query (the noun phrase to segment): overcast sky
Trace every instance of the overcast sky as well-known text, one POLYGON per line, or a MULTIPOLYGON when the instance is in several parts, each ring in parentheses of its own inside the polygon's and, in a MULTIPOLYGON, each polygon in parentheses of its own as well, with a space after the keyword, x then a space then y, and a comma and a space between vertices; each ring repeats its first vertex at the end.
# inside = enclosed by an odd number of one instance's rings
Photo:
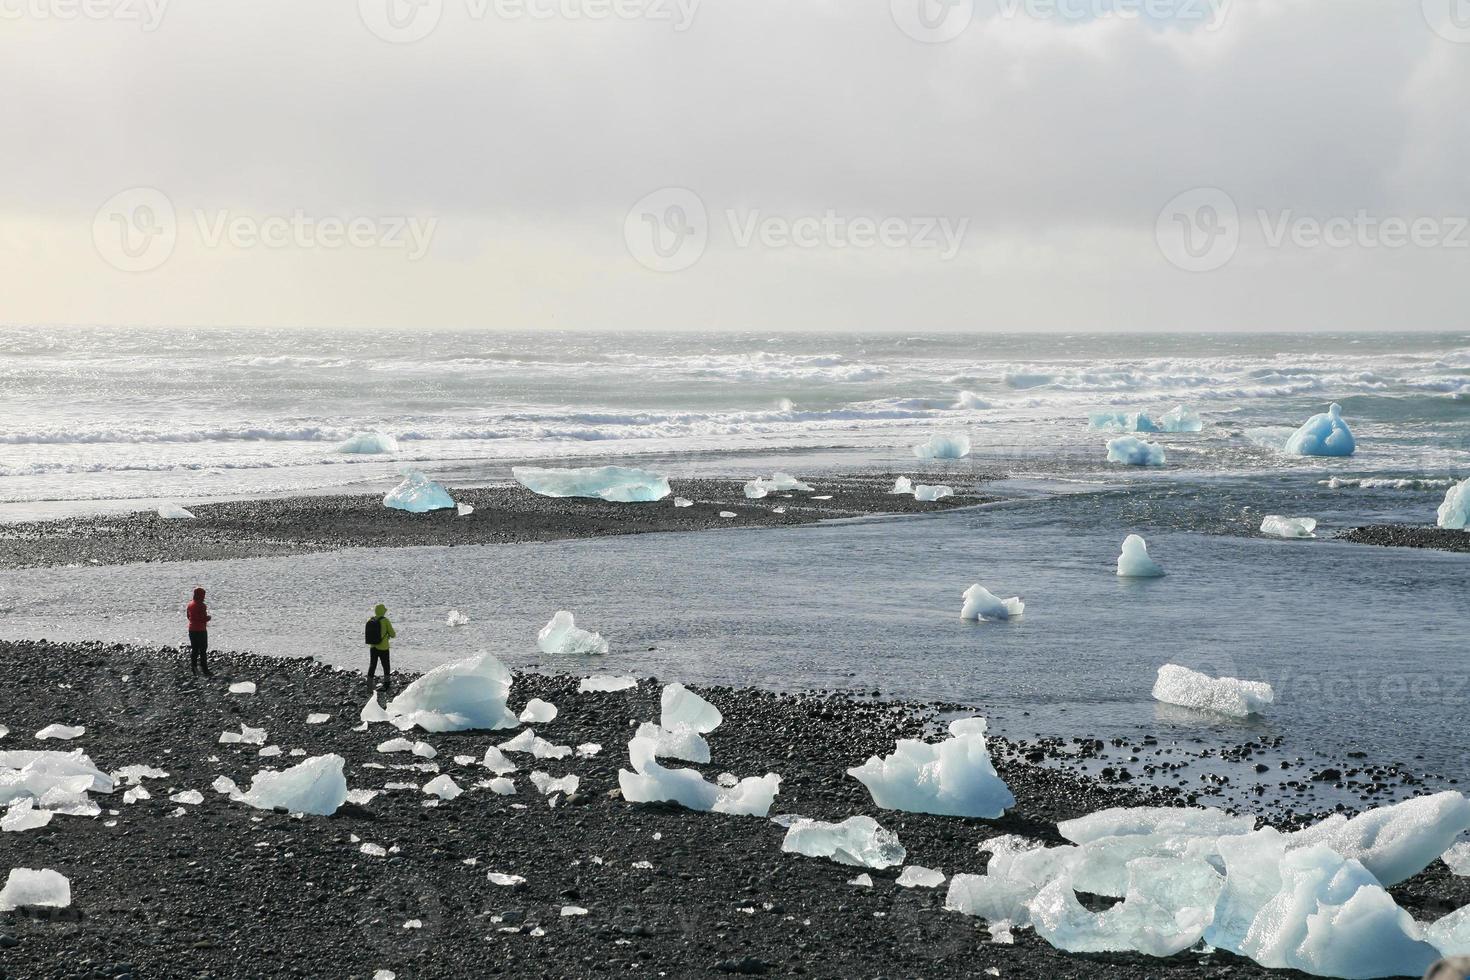
POLYGON ((1470 0, 438 0, 250 0, 0 0, 0 323, 553 328, 961 330, 1464 329, 1470 306, 1470 0))

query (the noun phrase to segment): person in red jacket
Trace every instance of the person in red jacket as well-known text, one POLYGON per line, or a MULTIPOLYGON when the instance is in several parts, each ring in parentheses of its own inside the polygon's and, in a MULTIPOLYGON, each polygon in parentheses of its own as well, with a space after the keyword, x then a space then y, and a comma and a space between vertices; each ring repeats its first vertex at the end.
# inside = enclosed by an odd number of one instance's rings
POLYGON ((193 592, 193 600, 187 605, 186 612, 191 653, 191 672, 197 674, 201 672, 206 676, 212 676, 207 664, 206 657, 208 646, 207 625, 211 619, 205 601, 205 589, 197 586, 193 592))

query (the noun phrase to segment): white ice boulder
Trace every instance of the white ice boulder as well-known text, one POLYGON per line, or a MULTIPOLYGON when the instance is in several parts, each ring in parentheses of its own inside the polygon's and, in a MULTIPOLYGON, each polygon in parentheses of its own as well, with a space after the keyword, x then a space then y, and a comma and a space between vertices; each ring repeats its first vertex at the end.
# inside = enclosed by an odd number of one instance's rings
POLYGON ((573 773, 557 779, 544 771, 533 771, 529 778, 535 789, 542 795, 548 796, 558 792, 569 796, 576 793, 580 782, 579 777, 573 773))
POLYGON ((711 761, 710 749, 707 741, 696 731, 688 725, 680 724, 671 730, 648 721, 637 729, 634 737, 648 739, 655 743, 655 756, 661 758, 669 758, 704 764, 711 761))
POLYGON ((519 717, 519 721, 526 724, 541 724, 553 722, 559 713, 555 705, 540 698, 532 698, 521 713, 519 717))
POLYGON ((472 515, 475 511, 475 506, 462 502, 456 502, 456 513, 458 517, 463 518, 472 515))
POLYGON ((389 454, 398 452, 399 448, 397 440, 391 435, 378 431, 356 433, 338 445, 335 451, 346 454, 389 454))
POLYGON ((576 627, 573 613, 562 609, 538 632, 537 642, 539 649, 545 654, 566 656, 607 654, 610 644, 599 634, 576 627))
POLYGON ((310 758, 284 771, 261 771, 252 778, 251 787, 242 797, 242 801, 258 809, 283 808, 294 813, 330 816, 347 800, 348 790, 343 770, 344 759, 336 753, 310 758))
POLYGON ((509 670, 490 653, 481 653, 473 657, 439 666, 418 678, 389 703, 385 710, 393 724, 402 731, 415 727, 431 732, 508 729, 517 727, 516 717, 507 707, 512 678, 509 670))
POLYGON ((1356 447, 1355 438, 1341 415, 1341 406, 1333 403, 1326 414, 1314 415, 1288 438, 1284 448, 1287 453, 1300 456, 1344 457, 1353 455, 1356 447))
POLYGON ((946 909, 986 919, 993 923, 1009 923, 1017 927, 1030 925, 1030 903, 1046 885, 1067 871, 1077 859, 1080 851, 1075 847, 1025 849, 1007 848, 995 850, 984 875, 957 874, 952 877, 945 904, 946 909))
POLYGON ((62 724, 51 724, 36 732, 34 737, 39 740, 46 740, 53 739, 66 741, 82 736, 86 730, 84 726, 70 726, 62 724))
POLYGON ((494 746, 486 747, 485 753, 480 764, 500 777, 517 771, 517 767, 504 753, 501 748, 494 746))
POLYGON ((443 800, 449 801, 457 798, 464 792, 448 774, 441 774, 422 786, 421 793, 436 796, 443 800))
POLYGON ((1270 684, 1226 677, 1216 678, 1178 665, 1166 664, 1159 669, 1151 695, 1157 700, 1169 704, 1241 718, 1262 713, 1274 700, 1274 692, 1270 684))
POLYGON ((920 459, 959 459, 968 456, 971 451, 971 441, 966 434, 958 433, 954 434, 937 434, 930 437, 926 442, 913 446, 913 454, 920 459))
POLYGON ((610 693, 628 690, 637 686, 637 682, 634 678, 609 675, 595 675, 579 681, 578 693, 610 693))
POLYGON ((1267 515, 1260 526, 1260 532, 1267 535, 1283 538, 1314 538, 1318 522, 1311 518, 1295 518, 1276 515, 1267 515))
POLYGON ((1437 523, 1439 527, 1449 529, 1470 529, 1470 478, 1451 487, 1437 511, 1437 523))
POLYGON ((1130 534, 1123 542, 1121 553, 1117 560, 1117 576, 1122 577, 1144 578, 1161 577, 1165 575, 1164 569, 1149 556, 1145 539, 1135 534, 1130 534))
POLYGON ((968 620, 1003 621, 1022 616, 1024 612, 1025 605, 1019 597, 1012 597, 1002 600, 977 583, 970 587, 963 595, 964 602, 961 613, 961 619, 968 620))
POLYGON ((1350 819, 1336 815, 1286 837, 1288 850, 1323 844, 1344 857, 1358 860, 1384 887, 1390 887, 1411 877, 1430 865, 1464 832, 1470 829, 1470 802, 1462 793, 1449 791, 1370 810, 1350 819))
POLYGON ((411 470, 404 473, 404 480, 384 496, 383 503, 385 507, 413 513, 423 513, 455 507, 455 503, 443 486, 429 479, 421 472, 411 470))
POLYGON ((722 723, 722 716, 717 708, 679 683, 665 685, 661 695, 661 716, 660 725, 665 729, 673 731, 685 726, 700 734, 708 734, 722 723))
POLYGON ((896 880, 895 884, 900 887, 907 888, 933 888, 944 884, 946 877, 942 869, 932 869, 919 865, 911 865, 903 868, 896 880))
POLYGON ((909 739, 899 740, 894 753, 886 757, 871 756, 863 765, 849 769, 847 773, 863 783, 879 808, 943 815, 997 819, 1016 803, 1014 795, 995 770, 985 738, 986 722, 982 717, 957 720, 949 725, 950 738, 935 744, 909 739))
POLYGON ((812 857, 827 858, 844 865, 881 869, 901 865, 907 854, 897 834, 884 828, 870 817, 858 815, 837 823, 830 823, 801 817, 789 826, 782 844, 782 851, 812 857))
POLYGON ((536 494, 551 497, 589 497, 614 502, 647 502, 660 500, 671 494, 667 477, 646 470, 616 466, 580 468, 555 468, 513 467, 512 475, 522 485, 536 494))
POLYGON ((30 796, 43 801, 50 793, 70 797, 90 792, 107 794, 113 792, 115 785, 113 778, 96 767, 90 758, 77 749, 69 753, 44 750, 0 750, 0 807, 30 796))
POLYGON ((65 908, 71 905, 70 880, 54 870, 17 867, 10 869, 6 883, 0 890, 0 911, 11 911, 21 908, 39 907, 48 908, 65 908))
POLYGON ((1100 913, 1090 912, 1079 903, 1072 880, 1064 874, 1048 882, 1028 904, 1029 919, 1037 934, 1059 949, 1079 953, 1136 951, 1159 957, 1171 956, 1197 944, 1211 921, 1223 879, 1206 861, 1196 858, 1140 858, 1128 863, 1124 901, 1100 913))
POLYGON ((782 778, 776 773, 742 779, 733 787, 722 787, 708 782, 698 771, 690 769, 668 769, 657 763, 655 742, 635 737, 629 744, 629 753, 633 771, 619 769, 619 785, 623 798, 632 803, 673 802, 692 810, 767 817, 782 778))
POLYGON ((1165 464, 1165 453, 1162 446, 1144 441, 1133 436, 1121 436, 1107 442, 1107 462, 1136 466, 1161 466, 1165 464))
POLYGON ((953 488, 946 485, 921 485, 914 488, 914 500, 921 502, 932 502, 955 495, 953 488))
POLYGON ((889 492, 892 495, 911 495, 914 491, 914 486, 910 478, 905 476, 901 476, 896 479, 894 486, 889 492))
POLYGON ((359 714, 360 721, 366 724, 389 722, 391 717, 378 701, 378 697, 376 693, 370 696, 369 702, 365 703, 359 714))
POLYGON ((22 832, 48 826, 54 815, 50 810, 38 809, 33 798, 25 797, 11 804, 0 821, 0 832, 22 832))

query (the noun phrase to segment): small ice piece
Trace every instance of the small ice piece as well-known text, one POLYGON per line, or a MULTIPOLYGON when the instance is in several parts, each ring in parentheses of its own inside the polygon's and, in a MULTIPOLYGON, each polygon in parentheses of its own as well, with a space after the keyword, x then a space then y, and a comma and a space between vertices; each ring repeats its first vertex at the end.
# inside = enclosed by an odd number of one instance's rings
POLYGON ((13 802, 0 820, 0 832, 21 832, 44 827, 52 820, 53 814, 50 810, 36 809, 34 798, 26 797, 13 802))
POLYGON ((219 744, 231 744, 264 745, 267 735, 266 730, 262 728, 252 728, 242 723, 240 733, 228 732, 222 732, 218 740, 219 744))
POLYGON ((1165 462, 1165 454, 1162 446, 1144 441, 1133 436, 1122 436, 1109 441, 1106 445, 1108 462, 1137 466, 1162 466, 1165 462))
POLYGON ((331 716, 329 713, 315 712, 308 715, 306 723, 310 725, 318 725, 323 724, 330 720, 331 716))
POLYGON ((1470 827, 1470 800, 1460 793, 1449 791, 1370 810, 1350 819, 1339 814, 1285 837, 1288 851, 1323 843, 1341 856, 1359 861, 1385 888, 1401 883, 1424 869, 1447 850, 1452 842, 1470 827))
POLYGON ((772 511, 775 514, 784 514, 787 512, 787 508, 783 505, 784 506, 778 506, 773 508, 772 511))
POLYGON ((1246 681, 1234 678, 1214 678, 1178 665, 1166 664, 1159 669, 1152 694, 1155 699, 1165 703, 1242 718, 1261 713, 1274 701, 1274 691, 1268 683, 1246 681))
POLYGON ((694 503, 693 501, 682 497, 675 497, 674 502, 674 506, 677 508, 683 508, 692 507, 694 503))
POLYGON ((634 678, 609 675, 593 675, 580 681, 578 689, 579 693, 602 692, 611 693, 630 689, 637 687, 637 682, 634 678))
POLYGON ((501 743, 498 748, 501 752, 530 752, 537 739, 534 730, 529 728, 520 732, 515 736, 501 743))
POLYGON ((572 905, 561 906, 560 913, 561 917, 568 917, 585 916, 589 914, 587 909, 583 907, 572 905))
POLYGON ((378 701, 377 693, 374 693, 360 711, 359 718, 365 724, 377 723, 390 721, 391 717, 378 701))
POLYGON ((31 907, 65 908, 71 905, 70 881, 55 870, 17 867, 10 870, 6 883, 0 890, 0 911, 13 911, 17 909, 31 907))
POLYGON ((946 877, 942 869, 937 870, 917 865, 904 866, 895 883, 900 887, 909 888, 934 888, 944 884, 946 877))
POLYGON ((576 755, 580 758, 591 758, 599 755, 603 747, 598 743, 582 743, 576 747, 576 755))
POLYGON ((1458 876, 1470 876, 1470 842, 1455 844, 1442 853, 1441 858, 1454 874, 1458 876))
POLYGON ((637 730, 635 737, 649 739, 655 743, 655 755, 660 758, 669 758, 698 763, 710 763, 711 757, 708 742, 693 728, 686 724, 680 724, 671 729, 650 722, 642 724, 637 730))
POLYGON ((1327 413, 1314 415, 1287 439, 1284 449, 1288 454, 1300 456, 1343 457, 1354 455, 1356 446, 1355 439, 1341 415, 1341 406, 1333 402, 1327 413))
POLYGON ((619 786, 624 799, 631 803, 672 802, 693 810, 766 817, 780 786, 781 776, 770 772, 762 777, 748 777, 732 788, 722 788, 708 782, 698 771, 691 769, 666 769, 657 762, 653 740, 636 738, 629 742, 629 753, 633 771, 619 770, 619 786))
POLYGON ((441 774, 422 786, 422 790, 424 794, 434 795, 443 800, 453 800, 462 795, 463 791, 448 774, 441 774))
POLYGON ((129 765, 112 772, 111 776, 116 780, 121 780, 131 784, 136 784, 147 778, 168 778, 169 774, 165 771, 157 768, 145 765, 129 765))
POLYGON ((517 771, 515 764, 508 759, 501 749, 491 745, 486 749, 481 765, 498 775, 504 775, 517 771))
POLYGON ((455 507, 455 503, 443 486, 431 480, 419 471, 409 470, 404 473, 404 480, 384 496, 383 505, 388 508, 413 513, 423 513, 455 507))
POLYGON ((854 878, 847 881, 848 885, 859 887, 869 888, 873 888, 873 880, 870 874, 864 873, 854 878))
POLYGON ((470 622, 470 618, 456 609, 451 609, 446 618, 446 625, 450 627, 458 627, 467 625, 470 622))
POLYGON ((402 925, 402 929, 414 929, 412 930, 422 929, 423 925, 422 920, 418 919, 411 919, 406 921, 402 925))
POLYGON ((543 724, 553 722, 559 713, 555 705, 539 698, 534 698, 529 701, 519 717, 520 721, 525 724, 543 724))
POLYGON ((220 775, 211 783, 211 788, 222 795, 231 796, 242 795, 240 789, 233 779, 226 776, 220 775))
POLYGON ((560 792, 569 796, 576 793, 580 782, 579 777, 573 773, 558 779, 551 777, 548 773, 541 771, 533 771, 530 775, 530 780, 535 788, 543 795, 549 795, 560 792))
POLYGON ((884 828, 870 817, 858 815, 837 823, 829 823, 800 817, 789 827, 782 844, 783 852, 827 858, 844 865, 883 869, 901 864, 907 854, 897 834, 884 828))
POLYGON ((197 805, 202 804, 204 800, 203 794, 197 790, 188 790, 176 793, 170 796, 169 800, 178 804, 197 805))
POLYGON ((487 787, 493 793, 497 795, 507 796, 516 794, 515 782, 511 779, 506 777, 497 777, 487 781, 487 787))
POLYGON ((1470 529, 1470 478, 1450 487, 1437 511, 1437 526, 1447 529, 1470 529))
POLYGON ((1121 553, 1117 560, 1117 576, 1122 577, 1148 578, 1165 576, 1164 569, 1149 556, 1145 539, 1135 534, 1131 534, 1124 540, 1121 553))
POLYGON ((0 738, 4 738, 5 736, 9 734, 9 728, 3 725, 0 725, 0 738))
POLYGON ((417 757, 428 759, 432 759, 437 757, 437 750, 427 743, 422 741, 415 741, 411 747, 410 751, 417 757))
POLYGON ((504 887, 513 887, 519 885, 524 884, 526 880, 523 876, 492 871, 487 873, 487 880, 493 884, 504 887))
POLYGON ((506 708, 512 680, 508 669, 490 653, 481 653, 474 657, 442 665, 422 675, 391 701, 385 710, 394 726, 405 731, 416 726, 428 732, 511 729, 517 727, 514 715, 506 708))
POLYGON ((275 757, 282 755, 282 749, 277 745, 270 745, 259 750, 258 756, 263 757, 275 757))
POLYGON ((356 433, 338 445, 336 451, 345 454, 391 454, 399 451, 398 443, 394 436, 378 431, 356 433))
POLYGON ((231 684, 228 689, 229 693, 233 695, 251 695, 256 693, 256 686, 254 682, 248 681, 243 681, 231 684))
POLYGON ((748 499, 760 499, 764 498, 768 495, 769 491, 762 480, 757 479, 746 483, 743 488, 744 496, 748 499))
POLYGON ((458 754, 453 757, 455 764, 462 766, 467 766, 474 765, 477 761, 474 756, 458 754))
POLYGON ((913 454, 920 459, 959 459, 968 456, 971 451, 971 441, 967 435, 960 433, 946 435, 942 434, 933 435, 925 442, 912 447, 913 454))
POLYGON ((560 759, 572 756, 573 750, 570 746, 562 745, 556 745, 538 737, 534 742, 531 753, 535 759, 560 759))
POLYGON ((35 738, 39 740, 47 740, 51 739, 62 740, 70 740, 84 735, 86 730, 84 726, 75 727, 61 724, 51 724, 35 733, 35 738))
POLYGON ((846 771, 864 784, 879 808, 942 815, 997 819, 1015 804, 1015 797, 994 768, 985 736, 987 726, 984 718, 966 718, 949 723, 949 739, 933 744, 911 739, 899 739, 894 753, 886 757, 871 756, 864 764, 846 771))
POLYGON ((706 734, 717 728, 722 723, 722 715, 715 707, 698 695, 676 682, 665 686, 661 695, 661 727, 674 732, 681 726, 687 726, 697 733, 706 734))
POLYGON ((336 753, 310 758, 282 772, 262 771, 253 776, 250 790, 241 797, 244 803, 259 809, 284 808, 291 812, 330 817, 347 798, 348 791, 343 771, 344 759, 336 753))
POLYGON ((190 511, 175 503, 171 502, 163 502, 158 508, 158 514, 161 518, 169 520, 191 519, 195 519, 195 515, 190 511))
POLYGON ((372 801, 380 792, 376 790, 362 789, 355 789, 348 792, 345 802, 360 806, 364 806, 372 801))
POLYGON ((970 587, 963 595, 964 602, 960 618, 967 620, 1003 621, 1022 616, 1026 606, 1018 596, 1002 600, 977 583, 970 587))
POLYGON ((462 518, 467 517, 473 514, 475 510, 474 506, 463 502, 456 502, 456 508, 457 516, 462 518))
POLYGON ((914 486, 909 477, 901 476, 897 478, 893 487, 889 492, 892 495, 910 495, 914 493, 914 486))
POLYGON ((647 502, 660 500, 670 495, 670 488, 666 477, 646 470, 616 466, 580 468, 554 468, 512 467, 512 475, 519 483, 538 495, 553 497, 588 497, 613 502, 647 502))
POLYGON ((1315 531, 1318 522, 1311 518, 1294 518, 1275 515, 1268 515, 1263 521, 1260 527, 1261 533, 1283 538, 1315 538, 1315 531))
POLYGON ((383 858, 387 856, 387 849, 381 845, 366 842, 361 844, 359 850, 363 855, 383 858))
POLYGON ((124 804, 132 804, 140 800, 151 799, 151 794, 144 786, 139 785, 125 791, 123 795, 124 804))
POLYGON ((957 409, 974 410, 988 409, 993 407, 990 403, 979 397, 975 392, 964 390, 959 393, 954 407, 957 409))
POLYGON ((731 511, 720 511, 718 516, 723 519, 732 519, 738 516, 736 513, 731 511))
POLYGON ((945 485, 929 486, 920 484, 914 490, 914 500, 922 502, 932 502, 955 495, 953 488, 945 485))
POLYGON ((749 499, 760 499, 765 497, 771 492, 813 492, 813 487, 798 480, 789 474, 777 472, 768 480, 758 478, 749 482, 744 485, 745 496, 749 499))
POLYGON ((397 976, 395 972, 387 969, 380 969, 374 972, 372 980, 396 980, 397 976))
POLYGON ((557 612, 538 634, 537 641, 539 649, 545 654, 566 656, 607 654, 609 643, 599 634, 576 627, 573 614, 565 609, 557 612))
POLYGON ((403 752, 412 752, 415 743, 408 739, 400 737, 396 737, 377 744, 376 751, 380 753, 387 754, 403 752))

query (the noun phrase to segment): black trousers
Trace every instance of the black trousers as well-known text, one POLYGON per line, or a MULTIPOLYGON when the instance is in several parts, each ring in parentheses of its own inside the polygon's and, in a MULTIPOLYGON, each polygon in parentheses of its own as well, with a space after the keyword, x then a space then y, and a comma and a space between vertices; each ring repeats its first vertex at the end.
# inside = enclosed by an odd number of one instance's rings
POLYGON ((191 649, 191 670, 203 670, 207 672, 207 665, 208 635, 207 631, 192 631, 188 632, 191 649))
POLYGON ((370 647, 370 668, 367 676, 371 681, 381 661, 384 680, 389 680, 389 675, 391 670, 389 657, 390 651, 386 649, 380 650, 370 647))

